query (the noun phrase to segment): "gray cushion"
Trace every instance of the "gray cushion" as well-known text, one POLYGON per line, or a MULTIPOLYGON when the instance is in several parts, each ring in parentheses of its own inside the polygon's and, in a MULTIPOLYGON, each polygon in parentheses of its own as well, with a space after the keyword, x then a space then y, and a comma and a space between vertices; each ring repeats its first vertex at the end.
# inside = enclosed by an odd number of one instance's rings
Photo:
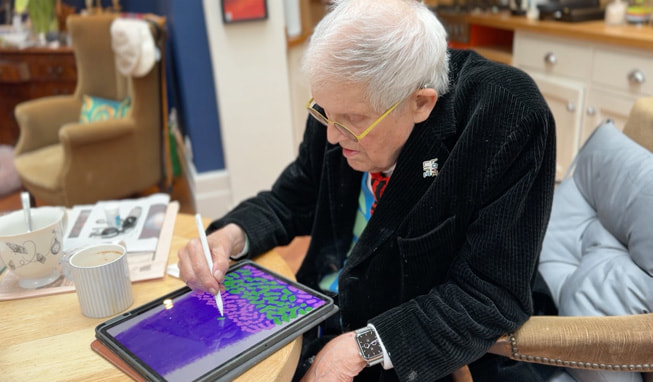
POLYGON ((653 311, 653 217, 653 154, 637 144, 618 130, 612 123, 608 122, 600 126, 585 144, 577 156, 573 176, 563 181, 555 191, 551 219, 544 240, 539 269, 552 293, 561 315, 611 315, 634 314, 653 311))

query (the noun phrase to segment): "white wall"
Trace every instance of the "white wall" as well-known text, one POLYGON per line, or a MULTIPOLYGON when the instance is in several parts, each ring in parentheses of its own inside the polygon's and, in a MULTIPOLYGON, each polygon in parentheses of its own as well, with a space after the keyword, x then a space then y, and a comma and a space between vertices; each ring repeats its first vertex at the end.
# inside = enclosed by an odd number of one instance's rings
POLYGON ((264 189, 269 189, 283 168, 294 158, 295 142, 289 85, 288 68, 283 1, 267 0, 268 20, 223 25, 220 1, 212 0, 203 0, 204 12, 214 76, 226 168, 226 173, 221 171, 199 174, 191 171, 191 182, 198 212, 209 218, 216 218, 234 205, 264 189), (222 190, 210 190, 207 184, 218 185, 222 190), (229 198, 232 205, 224 205, 229 198), (231 198, 225 197, 230 192, 231 198))
POLYGON ((294 152, 297 153, 298 146, 302 139, 305 128, 308 113, 305 107, 306 102, 310 99, 311 95, 309 84, 304 75, 300 72, 301 68, 301 61, 306 49, 308 43, 304 42, 289 49, 288 54, 289 81, 290 83, 293 126, 295 141, 294 152))

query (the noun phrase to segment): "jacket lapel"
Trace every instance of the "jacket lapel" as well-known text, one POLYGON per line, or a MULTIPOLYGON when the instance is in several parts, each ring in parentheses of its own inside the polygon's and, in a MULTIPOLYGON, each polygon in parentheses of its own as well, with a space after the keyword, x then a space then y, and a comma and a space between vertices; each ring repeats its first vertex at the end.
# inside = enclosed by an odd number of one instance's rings
POLYGON ((394 233, 406 214, 438 179, 437 176, 423 176, 423 162, 436 159, 440 170, 446 162, 450 152, 443 140, 455 133, 455 125, 452 118, 443 118, 448 112, 448 102, 440 102, 440 109, 434 112, 428 120, 415 126, 398 159, 396 167, 385 190, 382 198, 359 240, 349 257, 346 267, 352 268, 374 254, 374 251, 394 233))
POLYGON ((358 199, 362 174, 352 169, 342 155, 342 151, 339 146, 328 149, 325 157, 326 181, 330 208, 331 228, 335 237, 337 256, 342 260, 345 258, 351 244, 352 229, 358 205, 358 199), (340 238, 349 238, 344 240, 340 238))

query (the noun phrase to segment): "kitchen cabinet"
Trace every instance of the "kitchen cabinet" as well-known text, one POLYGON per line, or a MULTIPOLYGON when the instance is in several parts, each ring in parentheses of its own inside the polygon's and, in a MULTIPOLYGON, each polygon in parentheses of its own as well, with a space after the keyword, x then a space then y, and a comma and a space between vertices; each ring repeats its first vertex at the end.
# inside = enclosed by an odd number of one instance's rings
POLYGON ((580 145, 586 141, 599 124, 607 119, 611 119, 620 130, 623 130, 630 110, 638 97, 631 97, 624 95, 616 95, 610 92, 594 89, 588 94, 586 101, 582 125, 580 145))
POLYGON ((556 180, 561 180, 572 162, 579 149, 599 124, 608 118, 613 120, 618 128, 622 129, 632 106, 637 98, 653 95, 653 52, 573 39, 540 34, 530 31, 516 30, 513 48, 513 61, 514 65, 530 74, 536 82, 552 111, 556 122, 557 142, 557 155, 556 180))
POLYGON ((562 80, 558 78, 548 76, 532 71, 531 76, 535 81, 547 102, 556 122, 556 180, 559 181, 563 178, 578 150, 579 144, 581 137, 582 112, 581 108, 585 97, 585 88, 582 82, 570 80, 562 80))
POLYGON ((510 63, 529 73, 539 86, 555 117, 558 141, 556 179, 561 180, 579 149, 599 124, 609 117, 619 128, 623 127, 633 105, 638 98, 653 95, 653 28, 626 24, 608 26, 601 20, 572 23, 546 20, 531 20, 525 17, 512 15, 508 12, 473 12, 466 15, 470 30, 479 27, 513 33, 511 51, 506 53, 505 46, 498 50, 490 44, 479 43, 471 48, 493 60, 499 52, 505 58, 498 61, 510 63))

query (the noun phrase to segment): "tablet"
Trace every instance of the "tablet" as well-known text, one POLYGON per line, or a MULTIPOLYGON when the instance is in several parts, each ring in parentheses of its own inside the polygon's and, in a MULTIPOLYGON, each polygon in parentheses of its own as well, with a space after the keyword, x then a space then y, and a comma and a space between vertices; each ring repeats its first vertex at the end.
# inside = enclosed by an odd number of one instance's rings
POLYGON ((332 299, 325 295, 275 273, 251 261, 242 261, 229 269, 224 282, 226 289, 222 294, 224 306, 224 316, 220 315, 213 296, 209 293, 194 291, 185 287, 107 321, 96 327, 96 338, 148 380, 165 381, 185 381, 230 380, 241 374, 249 368, 339 310, 332 299))

